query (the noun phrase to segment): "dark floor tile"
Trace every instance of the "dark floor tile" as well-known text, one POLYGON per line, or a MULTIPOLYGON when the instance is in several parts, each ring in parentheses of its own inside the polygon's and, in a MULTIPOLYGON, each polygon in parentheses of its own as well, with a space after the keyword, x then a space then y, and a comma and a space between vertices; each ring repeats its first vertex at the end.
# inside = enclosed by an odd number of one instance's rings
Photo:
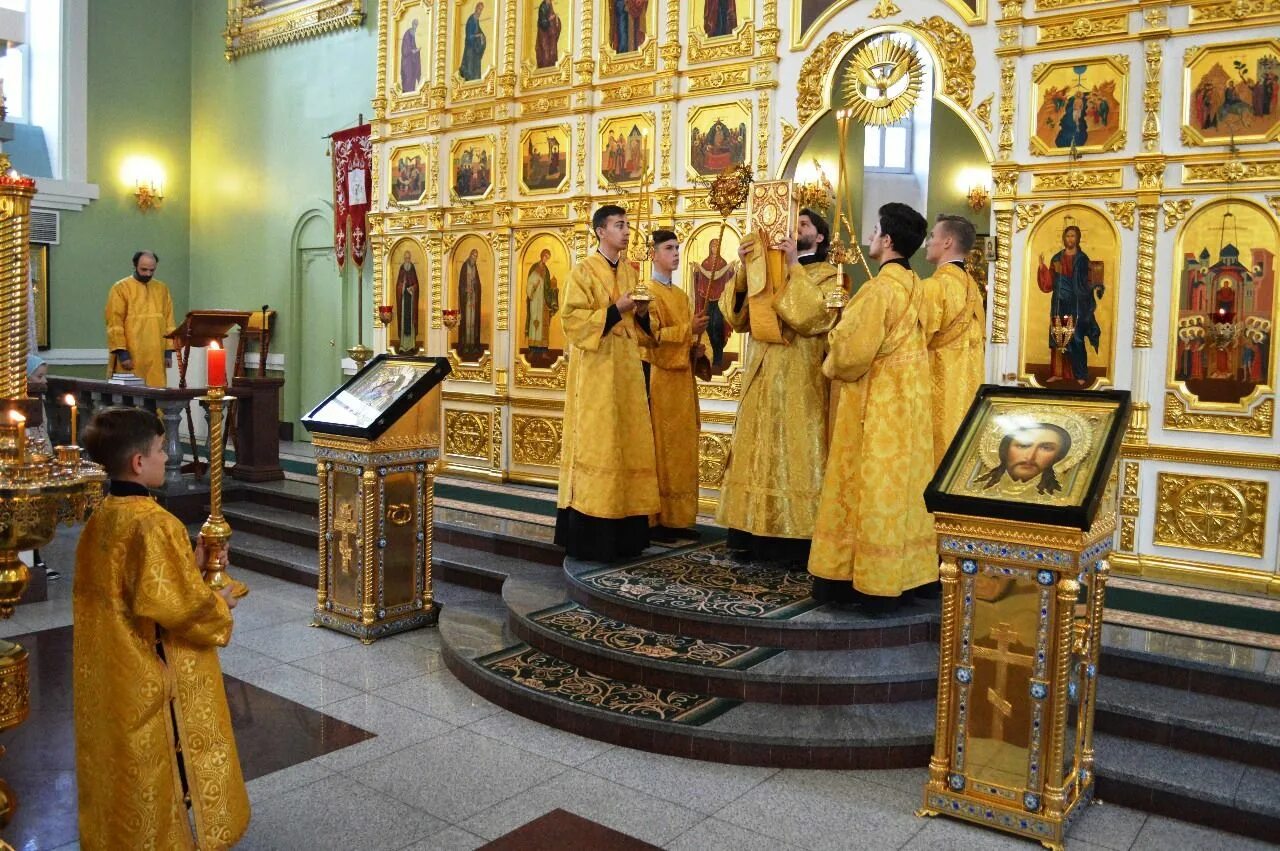
POLYGON ((613 851, 657 851, 658 847, 590 820, 561 809, 556 809, 483 846, 481 851, 560 851, 567 848, 592 849, 609 849, 613 851))

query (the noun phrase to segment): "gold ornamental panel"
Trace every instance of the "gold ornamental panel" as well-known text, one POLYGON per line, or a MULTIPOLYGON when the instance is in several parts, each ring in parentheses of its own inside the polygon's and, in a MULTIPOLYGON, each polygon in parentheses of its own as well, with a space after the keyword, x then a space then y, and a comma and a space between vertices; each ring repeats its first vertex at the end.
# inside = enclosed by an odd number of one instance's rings
POLYGON ((512 441, 512 459, 515 463, 538 466, 558 467, 560 463, 563 434, 563 418, 512 413, 511 419, 512 441))
POLYGON ((699 453, 698 472, 699 486, 705 488, 719 488, 727 466, 732 435, 725 433, 701 431, 699 435, 699 453))
POLYGON ((278 0, 274 3, 260 0, 228 0, 224 57, 229 62, 251 52, 314 37, 345 28, 358 28, 363 24, 365 16, 362 0, 278 0))
POLYGON ((1118 189, 1123 186, 1123 170, 1119 168, 1101 168, 1097 169, 1077 169, 1046 171, 1038 172, 1033 175, 1032 191, 1038 193, 1060 193, 1087 190, 1097 190, 1118 189))
POLYGON ((1232 29, 1244 26, 1252 26, 1267 23, 1280 22, 1280 0, 1192 0, 1189 21, 1193 29, 1225 28, 1232 29))
POLYGON ((1076 43, 1087 42, 1095 44, 1101 39, 1112 40, 1108 37, 1128 35, 1129 17, 1128 10, 1119 13, 1082 16, 1074 16, 1068 19, 1039 24, 1037 42, 1038 46, 1058 45, 1064 42, 1076 43))
POLYGON ((1265 398, 1247 414, 1225 414, 1201 412, 1193 409, 1176 391, 1166 392, 1163 426, 1167 430, 1206 432, 1252 437, 1271 437, 1274 415, 1274 397, 1265 398))
POLYGON ((1268 484, 1263 481, 1184 475, 1162 472, 1157 475, 1157 500, 1154 544, 1215 552, 1240 554, 1260 558, 1264 555, 1268 484))
POLYGON ((445 454, 473 459, 484 462, 488 461, 491 450, 493 421, 490 413, 459 410, 445 410, 445 454))

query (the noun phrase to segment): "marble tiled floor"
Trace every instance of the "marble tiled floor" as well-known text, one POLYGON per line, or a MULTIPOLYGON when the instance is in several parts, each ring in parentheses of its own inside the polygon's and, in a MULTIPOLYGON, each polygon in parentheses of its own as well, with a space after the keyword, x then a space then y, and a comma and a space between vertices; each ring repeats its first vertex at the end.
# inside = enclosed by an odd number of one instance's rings
MULTIPOLYGON (((474 849, 556 809, 564 809, 660 847, 693 851, 794 851, 798 849, 1028 849, 1033 844, 954 821, 915 819, 925 770, 847 772, 788 770, 731 766, 653 755, 571 735, 515 716, 475 695, 444 669, 437 632, 425 629, 365 646, 335 633, 306 627, 314 594, 299 586, 241 570, 253 592, 236 609, 237 631, 222 657, 225 673, 378 735, 372 738, 249 781, 254 817, 241 849, 474 849)), ((1272 846, 1105 803, 1091 808, 1072 829, 1070 849, 1246 849, 1272 846)), ((76 532, 68 529, 50 552, 64 572, 48 602, 22 607, 12 621, 0 624, 0 634, 11 635, 69 625, 71 565, 65 562, 76 532)), ((445 603, 477 592, 448 586, 440 594, 445 603)), ((21 726, 4 738, 22 737, 21 726)))

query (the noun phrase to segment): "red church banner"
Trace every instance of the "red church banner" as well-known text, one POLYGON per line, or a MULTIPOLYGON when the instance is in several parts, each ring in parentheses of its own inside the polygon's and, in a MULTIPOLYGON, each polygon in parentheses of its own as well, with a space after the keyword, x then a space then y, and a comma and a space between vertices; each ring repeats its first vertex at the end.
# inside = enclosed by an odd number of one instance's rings
POLYGON ((369 124, 363 124, 356 127, 331 134, 333 151, 335 218, 335 252, 339 270, 343 267, 347 252, 348 228, 350 236, 350 256, 357 267, 361 266, 365 256, 367 240, 366 219, 370 204, 372 151, 369 124))

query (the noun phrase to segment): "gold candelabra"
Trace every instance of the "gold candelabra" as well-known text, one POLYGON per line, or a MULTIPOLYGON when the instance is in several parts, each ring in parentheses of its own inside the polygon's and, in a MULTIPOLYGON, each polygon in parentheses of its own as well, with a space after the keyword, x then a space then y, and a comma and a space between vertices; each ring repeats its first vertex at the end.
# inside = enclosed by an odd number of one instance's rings
MULTIPOLYGON (((52 539, 58 522, 81 523, 102 499, 106 475, 102 468, 83 459, 79 446, 59 446, 51 456, 27 440, 27 422, 39 423, 41 414, 40 400, 28 398, 26 378, 28 298, 28 251, 30 202, 35 193, 34 180, 12 174, 9 158, 0 152, 0 620, 11 617, 31 577, 18 552, 42 547, 52 539)), ((19 725, 29 714, 28 652, 15 642, 0 641, 0 731, 19 725)), ((8 823, 17 803, 10 787, 0 779, 0 828, 8 823)))
POLYGON ((852 110, 844 109, 836 111, 837 131, 839 150, 835 213, 834 219, 831 223, 832 236, 828 252, 828 261, 834 265, 860 264, 869 280, 872 276, 851 222, 855 214, 852 191, 848 177, 847 152, 849 125, 853 115, 852 110))
POLYGON ((1074 336, 1076 326, 1075 319, 1072 315, 1055 316, 1052 320, 1052 325, 1050 332, 1054 345, 1059 354, 1065 354, 1070 343, 1074 336))
POLYGON ((236 399, 232 396, 227 396, 225 388, 220 386, 208 387, 208 394, 197 398, 208 405, 210 449, 210 514, 202 526, 199 535, 206 552, 204 574, 206 582, 213 588, 219 591, 230 584, 234 597, 244 597, 249 591, 248 587, 242 582, 231 577, 227 571, 229 541, 233 531, 222 514, 222 485, 224 461, 223 440, 224 426, 223 421, 224 405, 236 399))

